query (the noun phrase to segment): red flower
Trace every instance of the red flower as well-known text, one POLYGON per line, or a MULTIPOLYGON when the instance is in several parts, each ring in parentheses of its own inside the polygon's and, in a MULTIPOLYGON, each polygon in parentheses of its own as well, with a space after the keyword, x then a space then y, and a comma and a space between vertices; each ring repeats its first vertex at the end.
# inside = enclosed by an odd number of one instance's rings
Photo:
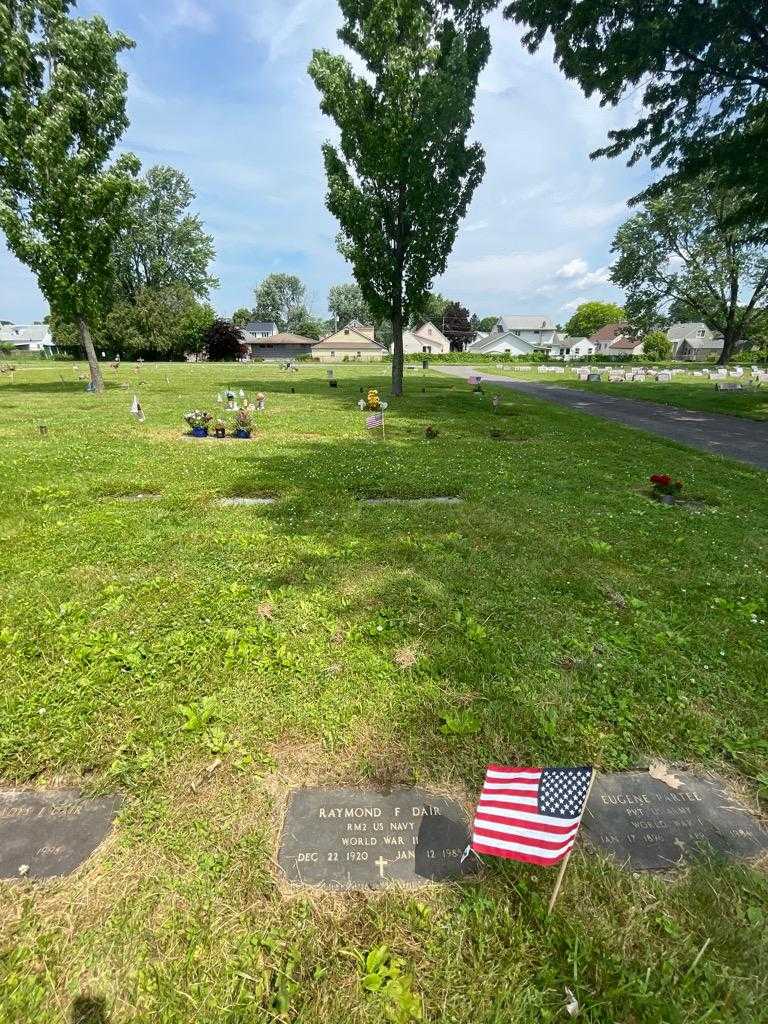
POLYGON ((650 477, 650 482, 659 486, 665 487, 669 486, 673 479, 667 474, 655 474, 650 477))

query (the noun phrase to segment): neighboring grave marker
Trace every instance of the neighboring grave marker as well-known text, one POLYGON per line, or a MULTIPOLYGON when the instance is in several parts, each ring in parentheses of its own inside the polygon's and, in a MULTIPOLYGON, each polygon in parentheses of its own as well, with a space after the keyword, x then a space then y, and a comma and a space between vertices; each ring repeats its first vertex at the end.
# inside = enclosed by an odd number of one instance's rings
POLYGON ((676 789, 644 772, 635 772, 598 775, 583 820, 583 832, 592 845, 612 855, 615 860, 635 870, 664 871, 692 862, 701 853, 712 853, 730 860, 749 860, 768 854, 768 827, 728 794, 720 780, 671 770, 682 785, 676 789))
POLYGON ((281 837, 278 862, 289 882, 338 890, 384 888, 393 884, 412 886, 461 878, 477 871, 477 859, 470 857, 461 865, 461 857, 469 841, 469 823, 462 805, 453 799, 418 789, 396 789, 387 793, 354 789, 305 788, 291 792, 281 837))
POLYGON ((14 790, 0 792, 0 878, 9 879, 15 878, 42 879, 70 874, 91 855, 111 831, 112 823, 121 802, 120 797, 115 795, 93 799, 85 798, 76 790, 27 791, 14 790))

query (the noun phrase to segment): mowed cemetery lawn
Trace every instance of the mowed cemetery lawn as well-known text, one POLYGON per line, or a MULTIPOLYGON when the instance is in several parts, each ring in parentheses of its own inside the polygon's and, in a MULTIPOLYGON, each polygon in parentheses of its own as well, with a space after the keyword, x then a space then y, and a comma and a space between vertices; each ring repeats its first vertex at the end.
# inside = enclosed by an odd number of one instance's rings
POLYGON ((216 1024, 426 1021, 442 1024, 520 1024, 566 1020, 566 986, 591 1024, 685 1024, 767 1020, 768 885, 762 869, 710 862, 667 879, 624 871, 579 844, 553 916, 545 915, 556 872, 487 858, 480 879, 407 891, 343 895, 288 888, 274 862, 287 789, 306 784, 419 785, 461 794, 471 808, 489 762, 532 765, 595 763, 601 771, 646 766, 652 758, 720 771, 755 809, 768 788, 766 727, 768 511, 765 474, 510 392, 496 414, 461 381, 418 371, 387 413, 387 437, 365 431, 356 400, 371 385, 388 397, 388 367, 336 366, 339 389, 329 389, 323 367, 303 366, 295 375, 267 365, 124 365, 102 398, 85 394, 70 364, 20 364, 14 379, 0 378, 0 780, 4 786, 77 786, 92 794, 119 791, 126 798, 113 835, 75 875, 50 883, 0 883, 0 1019, 3 1023, 216 1024), (269 396, 253 442, 183 440, 183 412, 216 407, 215 396, 227 386, 269 396), (659 506, 643 492, 653 472, 671 472, 701 504, 694 509, 659 506), (459 496, 463 505, 364 506, 369 496, 459 496), (216 500, 232 496, 274 497, 273 506, 220 507, 216 500), (104 1000, 104 1015, 78 1018, 76 999, 104 1000), (366 981, 365 955, 372 951, 386 983, 366 981), (135 390, 148 416, 142 425, 128 414, 135 390))
MULTIPOLYGON (((761 421, 768 421, 768 387, 764 383, 758 387, 750 384, 751 370, 746 366, 742 391, 717 391, 714 381, 707 378, 675 377, 670 383, 659 383, 655 381, 611 383, 607 382, 607 368, 600 367, 605 380, 597 384, 579 381, 568 366, 564 375, 518 370, 511 362, 503 369, 497 369, 497 363, 485 363, 476 367, 478 374, 494 375, 500 374, 517 379, 574 388, 627 398, 644 400, 686 409, 734 416, 761 421)), ((728 377, 728 383, 740 383, 735 378, 728 377)))

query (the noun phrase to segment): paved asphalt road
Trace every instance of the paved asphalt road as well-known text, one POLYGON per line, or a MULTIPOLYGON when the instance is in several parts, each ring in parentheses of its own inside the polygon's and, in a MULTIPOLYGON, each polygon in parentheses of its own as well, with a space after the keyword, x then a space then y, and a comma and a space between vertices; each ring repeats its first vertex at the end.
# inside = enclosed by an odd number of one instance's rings
POLYGON ((477 372, 481 373, 483 381, 499 385, 597 417, 622 423, 626 426, 662 436, 687 446, 746 463, 768 471, 768 422, 759 422, 732 416, 688 410, 647 401, 622 398, 575 388, 566 388, 546 383, 519 381, 502 376, 485 374, 468 366, 435 365, 439 372, 464 379, 477 372))

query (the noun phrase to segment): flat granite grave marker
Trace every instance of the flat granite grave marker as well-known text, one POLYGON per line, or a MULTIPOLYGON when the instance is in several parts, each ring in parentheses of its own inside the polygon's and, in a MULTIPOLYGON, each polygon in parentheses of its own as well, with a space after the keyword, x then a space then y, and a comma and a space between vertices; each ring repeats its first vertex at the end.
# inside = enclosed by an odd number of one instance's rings
POLYGON ((0 791, 0 878, 7 879, 15 878, 44 879, 70 874, 91 855, 111 831, 112 823, 121 802, 120 797, 115 795, 92 799, 83 797, 77 790, 61 790, 47 791, 0 791))
POLYGON ((478 867, 476 858, 470 856, 462 866, 461 857, 469 841, 469 824, 463 808, 456 800, 419 789, 396 789, 386 792, 351 789, 304 788, 291 792, 281 837, 278 862, 289 882, 338 890, 382 889, 395 884, 413 886, 457 879, 474 874, 478 867))
POLYGON ((698 856, 710 854, 732 860, 751 860, 768 854, 768 827, 726 792, 720 779, 676 771, 670 772, 682 784, 676 789, 644 772, 635 772, 598 775, 583 820, 583 832, 591 844, 608 853, 621 864, 636 870, 665 871, 690 863, 698 856))

